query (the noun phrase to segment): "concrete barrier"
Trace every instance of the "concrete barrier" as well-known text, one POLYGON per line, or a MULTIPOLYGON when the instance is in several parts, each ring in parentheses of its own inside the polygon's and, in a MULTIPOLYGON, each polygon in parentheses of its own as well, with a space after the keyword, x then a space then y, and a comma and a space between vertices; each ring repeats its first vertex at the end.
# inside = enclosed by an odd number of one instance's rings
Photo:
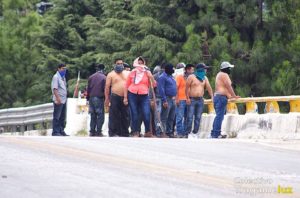
MULTIPOLYGON (((257 113, 247 113, 244 115, 240 115, 237 111, 233 111, 225 116, 222 127, 222 133, 226 134, 230 137, 235 138, 252 138, 299 139, 300 137, 300 113, 296 112, 286 113, 288 114, 274 113, 259 114, 257 113)), ((0 110, 0 127, 13 126, 23 126, 27 124, 33 124, 42 123, 46 121, 52 122, 53 104, 49 103, 47 104, 21 108, 16 108, 0 110)), ((67 120, 65 129, 66 133, 73 136, 78 135, 88 135, 89 129, 90 117, 88 113, 88 109, 85 99, 69 98, 67 105, 67 120)), ((203 113, 199 132, 201 138, 209 138, 212 127, 215 114, 211 113, 209 114, 203 113)), ((51 135, 52 129, 52 124, 48 128, 44 128, 36 130, 30 129, 17 132, 15 131, 10 131, 6 134, 16 135, 17 134, 21 135, 51 135), (23 132, 27 130, 26 134, 23 132)), ((104 124, 102 128, 105 135, 108 135, 108 114, 106 114, 104 124)), ((243 101, 248 102, 244 98, 243 101)), ((144 131, 144 127, 142 127, 142 131, 144 131)), ((249 100, 256 100, 252 98, 249 100)), ((209 101, 207 103, 209 106, 209 101)))
MULTIPOLYGON (((263 139, 300 139, 300 113, 290 113, 286 114, 272 113, 262 114, 252 113, 248 113, 244 115, 234 114, 226 114, 222 126, 222 133, 226 134, 232 138, 263 139)), ((210 132, 212 129, 213 122, 215 115, 213 114, 207 114, 202 116, 201 125, 199 130, 201 138, 206 138, 210 136, 210 132)))

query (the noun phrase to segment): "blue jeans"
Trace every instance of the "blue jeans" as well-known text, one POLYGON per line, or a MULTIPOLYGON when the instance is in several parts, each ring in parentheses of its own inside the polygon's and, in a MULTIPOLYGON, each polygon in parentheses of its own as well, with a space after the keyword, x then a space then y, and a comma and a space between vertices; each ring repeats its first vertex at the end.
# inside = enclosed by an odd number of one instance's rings
POLYGON ((128 101, 130 109, 131 117, 132 128, 132 132, 140 132, 140 126, 139 110, 141 110, 143 120, 145 127, 145 132, 150 132, 150 102, 148 94, 144 95, 132 94, 134 93, 128 92, 128 101))
POLYGON ((53 118, 53 127, 52 136, 53 134, 56 135, 61 134, 62 136, 65 132, 64 131, 65 126, 66 112, 66 102, 65 104, 61 104, 57 105, 58 104, 53 103, 54 107, 53 118))
POLYGON ((162 102, 160 98, 156 98, 156 112, 154 112, 154 118, 155 132, 156 136, 160 136, 160 134, 164 131, 162 131, 160 126, 158 125, 162 123, 158 123, 160 122, 160 117, 162 109, 162 102))
POLYGON ((186 102, 185 100, 181 100, 180 99, 179 104, 176 109, 176 125, 177 135, 183 136, 186 135, 185 131, 186 133, 187 115, 187 107, 186 102))
POLYGON ((189 134, 191 131, 195 134, 198 133, 200 127, 200 123, 203 110, 204 101, 202 97, 196 98, 192 98, 191 96, 190 101, 191 99, 191 104, 189 105, 187 105, 187 119, 186 134, 189 134), (193 131, 192 131, 192 127, 193 119, 194 117, 194 127, 193 131))
POLYGON ((170 136, 170 135, 174 135, 173 132, 173 125, 175 116, 175 112, 176 106, 175 99, 169 98, 167 97, 168 108, 166 108, 162 107, 161 116, 161 120, 163 128, 164 129, 166 134, 170 136))
POLYGON ((91 97, 89 100, 89 113, 91 114, 90 129, 90 134, 93 135, 100 135, 100 134, 102 131, 102 126, 104 122, 104 99, 99 97, 91 97))
POLYGON ((215 95, 214 98, 214 106, 216 114, 216 116, 213 123, 213 128, 211 132, 211 137, 214 138, 218 138, 218 137, 221 133, 221 128, 225 113, 226 113, 226 109, 227 103, 228 101, 226 96, 220 95, 215 95))

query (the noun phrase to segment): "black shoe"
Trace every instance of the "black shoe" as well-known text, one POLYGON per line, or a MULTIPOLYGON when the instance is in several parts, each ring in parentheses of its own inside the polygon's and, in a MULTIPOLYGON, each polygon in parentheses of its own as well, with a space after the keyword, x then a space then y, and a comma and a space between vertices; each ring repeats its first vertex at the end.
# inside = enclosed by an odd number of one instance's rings
POLYGON ((61 132, 61 136, 71 136, 65 133, 66 132, 61 132))
POLYGON ((99 133, 94 134, 95 137, 104 137, 104 136, 101 132, 99 133))
POLYGON ((165 134, 170 137, 168 138, 177 138, 173 135, 175 134, 170 133, 172 134, 165 134))
POLYGON ((227 135, 220 135, 216 138, 220 139, 224 139, 227 138, 227 135))
POLYGON ((62 134, 58 133, 52 133, 52 136, 64 136, 62 134))

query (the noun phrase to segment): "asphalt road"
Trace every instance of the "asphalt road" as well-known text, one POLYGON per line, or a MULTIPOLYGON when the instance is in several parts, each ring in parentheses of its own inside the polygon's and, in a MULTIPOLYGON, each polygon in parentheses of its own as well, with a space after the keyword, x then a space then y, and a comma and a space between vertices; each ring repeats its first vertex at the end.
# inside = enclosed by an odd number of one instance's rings
POLYGON ((202 139, 197 140, 183 139, 109 138, 65 137, 8 137, 0 136, 0 198, 7 198, 20 197, 24 198, 47 197, 94 197, 125 198, 144 197, 159 198, 164 197, 169 198, 178 197, 182 198, 241 197, 300 197, 300 140, 286 141, 224 139, 226 140, 202 139))

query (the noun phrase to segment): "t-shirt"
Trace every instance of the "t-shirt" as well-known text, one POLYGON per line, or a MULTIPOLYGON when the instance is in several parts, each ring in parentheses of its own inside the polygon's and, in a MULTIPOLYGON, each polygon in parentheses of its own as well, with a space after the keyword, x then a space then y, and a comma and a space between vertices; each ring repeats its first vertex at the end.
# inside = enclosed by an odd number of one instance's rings
POLYGON ((67 100, 67 95, 66 80, 64 77, 63 79, 57 70, 57 73, 53 76, 51 85, 52 95, 53 95, 52 98, 54 102, 57 102, 57 100, 54 94, 54 89, 57 89, 59 97, 60 97, 61 101, 61 103, 65 104, 67 100))
POLYGON ((179 75, 177 75, 176 78, 177 92, 178 96, 178 100, 186 100, 186 92, 185 94, 186 86, 186 79, 185 79, 183 74, 179 75))

